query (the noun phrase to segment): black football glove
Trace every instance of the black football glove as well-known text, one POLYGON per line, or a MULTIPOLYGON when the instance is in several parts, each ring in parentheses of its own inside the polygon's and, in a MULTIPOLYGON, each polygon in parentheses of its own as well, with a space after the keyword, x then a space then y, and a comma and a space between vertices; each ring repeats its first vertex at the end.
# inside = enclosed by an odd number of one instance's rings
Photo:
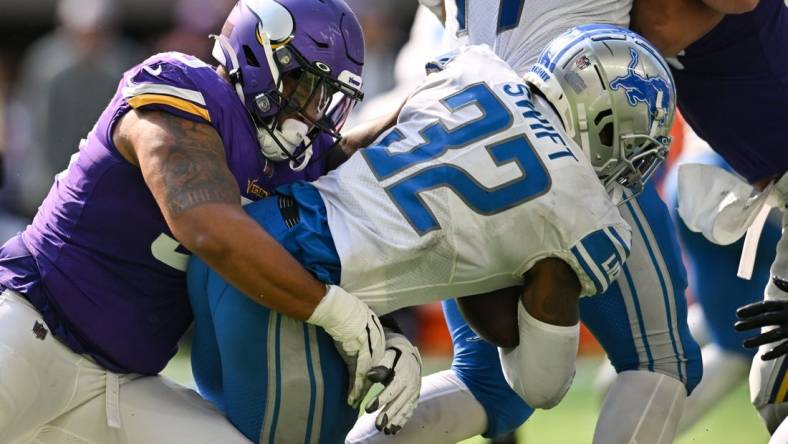
POLYGON ((756 348, 765 344, 780 343, 761 356, 761 360, 768 361, 788 354, 788 342, 783 340, 788 339, 788 300, 764 300, 741 307, 737 310, 737 316, 741 319, 734 324, 737 331, 744 331, 773 325, 775 328, 746 339, 742 344, 747 348, 756 348))

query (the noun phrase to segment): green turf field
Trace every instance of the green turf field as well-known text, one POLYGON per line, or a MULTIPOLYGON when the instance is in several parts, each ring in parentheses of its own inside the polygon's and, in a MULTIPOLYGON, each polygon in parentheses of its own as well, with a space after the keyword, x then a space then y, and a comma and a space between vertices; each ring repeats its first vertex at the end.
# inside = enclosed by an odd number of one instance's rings
MULTIPOLYGON (((593 392, 592 383, 599 360, 586 358, 579 362, 577 375, 574 384, 563 401, 555 408, 548 411, 537 411, 518 432, 519 442, 530 444, 537 443, 559 443, 563 444, 590 443, 600 403, 593 392)), ((757 414, 750 404, 746 385, 744 382, 729 395, 714 411, 710 413, 691 429, 676 440, 677 444, 746 444, 767 443, 768 435, 757 414)), ((486 442, 479 438, 464 441, 464 444, 474 444, 486 442)))
MULTIPOLYGON (((599 358, 581 358, 578 363, 578 371, 573 385, 566 397, 558 407, 548 411, 537 411, 517 433, 521 443, 573 444, 590 443, 592 436, 600 402, 593 393, 592 384, 597 366, 601 362, 599 358)), ((745 381, 736 389, 711 412, 690 430, 676 440, 677 444, 748 444, 767 443, 768 435, 755 411, 749 403, 745 381)), ((184 385, 193 385, 187 356, 188 350, 183 350, 171 363, 164 373, 184 385)), ((448 367, 448 359, 425 359, 425 370, 434 371, 448 367)), ((463 444, 480 444, 486 441, 480 437, 464 441, 463 444)))

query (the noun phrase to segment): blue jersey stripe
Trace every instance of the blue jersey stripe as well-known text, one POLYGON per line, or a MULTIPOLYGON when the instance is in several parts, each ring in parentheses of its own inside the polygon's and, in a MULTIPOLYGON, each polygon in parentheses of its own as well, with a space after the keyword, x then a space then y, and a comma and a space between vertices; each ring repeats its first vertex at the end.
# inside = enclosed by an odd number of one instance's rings
POLYGON ((608 228, 613 237, 624 250, 627 257, 629 256, 630 252, 630 248, 617 231, 613 226, 609 226, 608 228))
POLYGON ((622 258, 614 240, 608 235, 604 228, 593 232, 584 237, 579 243, 592 259, 592 263, 588 265, 598 271, 603 278, 602 287, 603 292, 617 275, 617 271, 625 258, 622 258))

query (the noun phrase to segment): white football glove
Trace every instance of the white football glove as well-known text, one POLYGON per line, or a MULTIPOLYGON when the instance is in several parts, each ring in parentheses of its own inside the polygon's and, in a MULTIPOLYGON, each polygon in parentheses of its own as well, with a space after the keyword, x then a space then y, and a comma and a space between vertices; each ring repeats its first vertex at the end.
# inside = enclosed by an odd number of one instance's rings
POLYGON ((356 409, 372 384, 366 376, 370 369, 381 362, 385 353, 385 340, 383 328, 377 316, 369 307, 356 297, 337 286, 330 285, 327 292, 310 317, 307 322, 321 327, 336 341, 338 350, 348 366, 350 382, 349 393, 347 403, 356 409))
POLYGON ((380 365, 371 369, 368 375, 370 381, 382 383, 385 387, 378 395, 367 404, 366 412, 371 413, 379 409, 375 422, 376 428, 388 435, 396 434, 411 417, 417 405, 421 384, 422 359, 416 347, 403 335, 386 328, 386 354, 380 365))

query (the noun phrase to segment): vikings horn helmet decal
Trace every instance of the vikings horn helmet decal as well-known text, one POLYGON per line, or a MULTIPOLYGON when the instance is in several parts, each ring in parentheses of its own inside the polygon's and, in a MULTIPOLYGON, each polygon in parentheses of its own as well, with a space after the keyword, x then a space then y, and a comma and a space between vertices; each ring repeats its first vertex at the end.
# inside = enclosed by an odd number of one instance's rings
POLYGON ((355 102, 363 97, 360 89, 364 54, 364 43, 360 25, 356 17, 343 0, 241 0, 234 7, 223 26, 221 35, 215 36, 213 56, 225 68, 238 95, 249 112, 257 130, 263 154, 273 161, 290 160, 292 169, 301 169, 310 161, 312 140, 322 131, 339 139, 339 130, 355 102))

